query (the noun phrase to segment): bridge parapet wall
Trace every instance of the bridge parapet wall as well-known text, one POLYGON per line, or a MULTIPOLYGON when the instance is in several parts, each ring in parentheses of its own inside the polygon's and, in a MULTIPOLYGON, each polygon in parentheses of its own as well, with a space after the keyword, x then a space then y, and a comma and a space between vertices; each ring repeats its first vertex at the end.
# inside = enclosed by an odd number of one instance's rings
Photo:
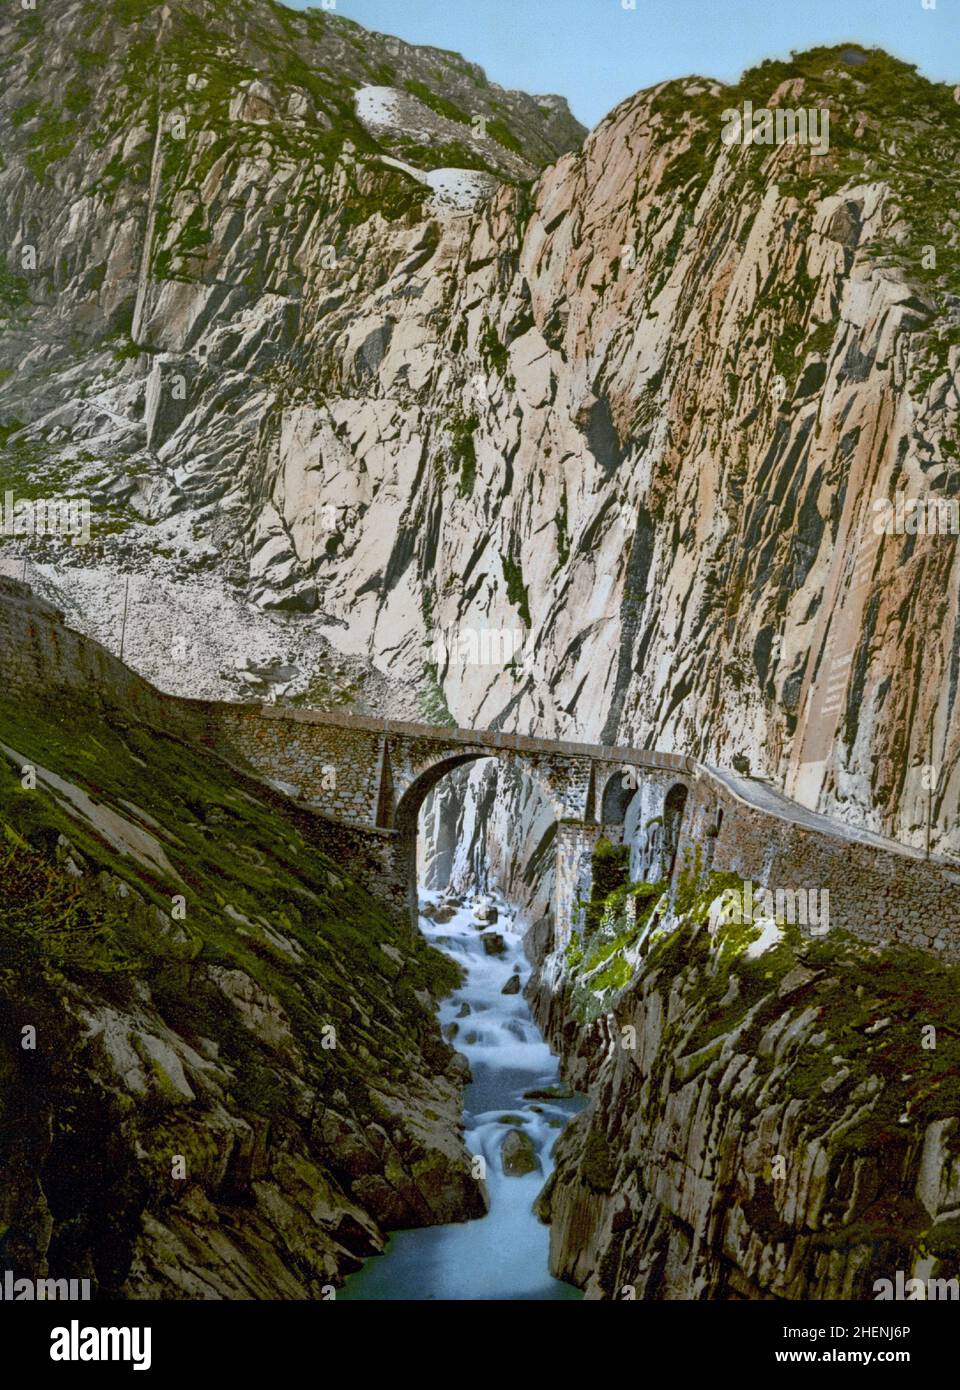
POLYGON ((680 862, 693 860, 699 846, 702 868, 733 872, 771 891, 829 891, 829 930, 841 929, 878 945, 897 943, 934 952, 948 960, 960 960, 960 874, 941 864, 787 820, 743 801, 704 769, 696 782, 681 838, 680 862), (721 811, 719 833, 711 835, 721 811))
MULTIPOLYGON (((580 753, 577 744, 542 743, 518 736, 480 731, 452 730, 283 707, 196 701, 178 701, 202 727, 204 743, 225 756, 242 759, 266 778, 293 787, 295 795, 331 816, 356 824, 386 823, 406 792, 425 774, 470 758, 493 756, 514 764, 538 781, 560 819, 584 819, 591 793, 591 757, 580 753), (385 789, 389 797, 389 809, 382 805, 385 789)), ((597 749, 610 762, 613 750, 597 749)))

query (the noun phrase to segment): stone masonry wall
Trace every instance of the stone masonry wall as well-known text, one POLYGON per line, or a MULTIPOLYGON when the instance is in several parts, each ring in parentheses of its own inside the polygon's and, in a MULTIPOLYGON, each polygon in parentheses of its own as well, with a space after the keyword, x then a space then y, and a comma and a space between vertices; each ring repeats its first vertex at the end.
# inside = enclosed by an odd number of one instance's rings
POLYGON ((196 731, 196 725, 186 703, 164 695, 110 654, 105 648, 67 627, 60 612, 34 594, 28 585, 0 576, 0 681, 4 695, 26 700, 62 690, 82 695, 89 703, 97 699, 136 711, 158 726, 177 731, 196 731))
POLYGON ((734 872, 770 890, 829 890, 829 930, 842 929, 877 944, 898 943, 930 950, 950 960, 960 960, 960 875, 941 865, 787 822, 744 803, 707 774, 698 778, 683 822, 678 863, 682 864, 685 852, 708 854, 714 870, 734 872), (709 835, 722 811, 719 835, 709 835))
POLYGON ((239 756, 266 777, 293 788, 291 794, 321 809, 326 814, 353 824, 371 825, 376 822, 383 737, 372 730, 351 728, 302 717, 313 712, 247 705, 232 705, 200 701, 195 708, 202 721, 204 743, 227 756, 239 756))

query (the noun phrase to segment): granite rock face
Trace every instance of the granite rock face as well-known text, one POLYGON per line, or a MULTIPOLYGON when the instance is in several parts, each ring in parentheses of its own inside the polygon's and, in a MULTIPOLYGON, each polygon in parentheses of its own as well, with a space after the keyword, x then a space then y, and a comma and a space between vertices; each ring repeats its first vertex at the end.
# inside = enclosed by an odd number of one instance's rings
MULTIPOLYGON (((586 139, 560 99, 504 92, 465 59, 365 32, 336 16, 254 1, 52 0, 0 21, 0 246, 0 470, 17 496, 88 496, 93 510, 91 544, 5 536, 0 561, 106 646, 162 687, 185 695, 266 698, 676 751, 774 779, 805 804, 918 844, 958 849, 957 536, 914 524, 876 530, 885 500, 960 497, 960 232, 956 221, 960 109, 952 94, 881 53, 842 47, 761 65, 732 88, 699 78, 666 83, 622 102, 586 139), (831 144, 723 144, 724 113, 748 100, 757 108, 828 108, 831 144)), ((947 1081, 932 1073, 910 1106, 895 1077, 916 1071, 920 1013, 897 1013, 903 962, 875 952, 716 964, 697 921, 655 953, 599 964, 601 989, 549 948, 549 815, 530 785, 482 767, 433 793, 422 850, 428 882, 497 886, 536 919, 537 1010, 574 1079, 596 1086, 595 1104, 564 1138, 548 1195, 556 1269, 601 1296, 861 1296, 879 1270, 955 1260, 956 1160, 947 1081)), ((315 961, 317 997, 303 1004, 298 923, 277 924, 239 901, 217 906, 215 959, 193 966, 191 929, 165 921, 146 990, 74 983, 67 1002, 75 1028, 27 1158, 54 1182, 75 1158, 45 1127, 82 1066, 94 1065, 126 1159, 197 1106, 238 1159, 228 1174, 187 1145, 201 1178, 171 1197, 166 1169, 112 1193, 78 1258, 103 1263, 107 1286, 148 1293, 172 1281, 182 1292, 313 1294, 394 1225, 477 1209, 479 1190, 444 1187, 464 1158, 452 1133, 461 1078, 421 1001, 401 999, 399 1072, 443 1078, 405 1100, 330 1082, 303 1040, 336 993, 315 961), (223 1049, 256 1049, 258 1084, 239 1102, 228 1069, 178 1025, 194 988, 224 1024, 223 1049), (228 1286, 199 1256, 236 1191, 255 1206, 228 1286), (277 1238, 301 1242, 311 1220, 321 1228, 300 1269, 257 1262, 277 1238), (267 1159, 259 1145, 263 1111, 281 1114, 267 1159), (152 1106, 123 1119, 143 1076, 152 1106)), ((4 1210, 29 1212, 19 1255, 57 1253, 55 1215, 26 1178, 4 1210)), ((68 841, 57 875, 100 883, 97 855, 58 805, 49 828, 68 841)), ((390 1027, 366 993, 343 1005, 366 1038, 356 1056, 363 1073, 390 1027)), ((413 967, 388 923, 366 970, 375 984, 413 967)), ((243 859, 237 810, 225 793, 203 835, 243 859)), ((950 972, 912 960, 934 1001, 956 997, 950 972)), ((118 758, 162 759, 122 727, 118 758)), ((176 869, 182 813, 157 840, 176 869)), ((37 1001, 63 961, 35 961, 37 1001)), ((164 817, 134 805, 141 845, 164 817)), ((339 907, 345 885, 318 863, 339 907)))

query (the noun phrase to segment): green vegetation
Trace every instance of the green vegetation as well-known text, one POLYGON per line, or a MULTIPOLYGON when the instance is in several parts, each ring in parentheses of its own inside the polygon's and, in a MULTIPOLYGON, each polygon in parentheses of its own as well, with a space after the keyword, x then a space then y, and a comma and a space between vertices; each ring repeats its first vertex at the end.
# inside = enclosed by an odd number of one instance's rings
POLYGON ((495 166, 469 147, 458 142, 445 142, 425 145, 409 139, 401 137, 391 143, 391 148, 399 158, 418 167, 427 168, 450 167, 476 170, 489 173, 498 178, 502 177, 495 166))
POLYGON ((483 323, 479 339, 479 348, 482 360, 487 368, 493 370, 502 375, 506 370, 509 360, 508 348, 500 341, 495 325, 486 318, 483 323))
POLYGON ((420 700, 422 714, 425 722, 438 726, 456 728, 456 721, 449 709, 436 665, 431 663, 425 663, 423 667, 423 683, 420 700))
MULTIPOLYGON (((576 1173, 589 1189, 604 1195, 619 1188, 625 1162, 645 1176, 649 1155, 637 1153, 636 1135, 663 1132, 670 1113, 711 1113, 747 1136, 747 1151, 776 1116, 789 1116, 777 1142, 804 1171, 824 1149, 830 1176, 819 1170, 825 1194, 813 1231, 786 1220, 779 1172, 754 1176, 749 1197, 735 1198, 751 1231, 770 1244, 791 1241, 799 1265, 823 1250, 894 1270, 910 1250, 948 1263, 938 1274, 952 1275, 960 1255, 960 1221, 934 1222, 903 1180, 915 1169, 929 1123, 954 1117, 960 1108, 960 968, 919 950, 875 946, 839 930, 816 939, 781 921, 779 940, 752 958, 747 952, 762 931, 758 923, 712 918, 711 909, 725 890, 743 890, 739 874, 715 872, 695 883, 692 857, 685 909, 669 927, 654 922, 645 941, 627 957, 613 903, 632 885, 614 891, 598 932, 584 943, 576 937, 567 947, 571 1013, 584 1024, 607 1012, 615 1029, 642 1028, 645 1019, 654 1018, 657 1056, 645 1058, 642 1077, 622 1097, 606 1095, 584 1132, 576 1173), (609 1127, 619 1103, 638 1107, 629 1149, 609 1127), (700 1091, 670 1112, 667 1093, 687 1087, 695 1078, 700 1091), (735 1101, 729 1082, 738 1064, 735 1101)), ((960 1137, 946 1127, 944 1172, 960 1158, 960 1137)))
MULTIPOLYGON (((3 973, 25 974, 44 963, 58 970, 75 970, 106 974, 135 969, 129 915, 119 900, 92 893, 75 880, 67 878, 56 862, 42 855, 8 825, 0 822, 0 882, 3 886, 4 908, 0 925, 3 934, 0 943, 3 973)), ((140 949, 147 945, 145 935, 136 943, 140 949)))
POLYGON ((569 558, 570 546, 567 496, 565 486, 560 496, 562 497, 555 516, 557 539, 558 567, 563 567, 569 558))
POLYGON ((630 958, 649 925, 655 908, 663 896, 666 883, 629 882, 628 877, 629 851, 603 838, 597 842, 593 857, 594 877, 591 901, 583 905, 583 929, 572 933, 565 952, 565 963, 573 983, 572 1010, 582 1022, 590 1022, 610 1007, 610 997, 627 987, 634 979, 635 967, 630 958))
POLYGON ((448 428, 450 437, 450 468, 453 473, 459 475, 458 495, 464 499, 472 495, 476 474, 476 456, 473 435, 479 427, 479 418, 475 413, 467 417, 457 412, 452 419, 448 428))
POLYGON ((609 1194, 614 1190, 617 1168, 614 1152, 609 1142, 600 1130, 591 1128, 586 1139, 580 1159, 579 1167, 581 1176, 596 1193, 609 1194))
MULTIPOLYGON (((690 903, 674 931, 653 934, 642 968, 645 980, 659 971, 673 979, 686 971, 683 989, 690 1004, 667 1030, 661 1044, 665 1054, 690 1058, 702 1054, 701 1067, 720 1055, 710 1045, 749 1023, 737 1040, 737 1052, 750 1057, 766 1081, 766 1099, 803 1100, 805 1122, 827 1125, 836 1120, 855 1088, 867 1082, 870 1101, 851 1125, 834 1133, 830 1146, 836 1154, 903 1150, 917 1130, 936 1117, 956 1113, 960 1101, 960 966, 946 964, 929 954, 897 946, 874 948, 837 929, 820 939, 803 935, 798 927, 780 922, 781 940, 752 959, 745 952, 761 931, 754 923, 720 922, 711 939, 705 927, 710 907, 724 890, 743 887, 737 874, 712 874, 690 903), (817 1012, 817 1044, 806 1046, 776 1072, 770 1053, 759 1053, 762 1034, 789 1008, 796 1014, 812 1006, 817 1012), (783 982, 800 965, 805 971, 786 1003, 778 991, 783 982), (931 1024, 936 1030, 936 1047, 923 1044, 931 1024)), ((689 1079, 690 1067, 680 1067, 677 1082, 689 1079)))
MULTIPOLYGON (((960 342, 951 307, 960 291, 960 239, 957 235, 956 182, 942 172, 955 166, 960 133, 960 108, 949 85, 930 83, 912 66, 878 51, 847 45, 792 54, 790 60, 765 62, 743 74, 738 84, 695 92, 688 81, 668 83, 652 103, 663 141, 675 141, 676 153, 661 175, 657 192, 663 195, 644 227, 637 250, 672 222, 669 244, 656 255, 644 294, 648 308, 665 283, 701 195, 721 156, 731 164, 733 200, 760 197, 775 180, 781 197, 796 200, 794 237, 800 240, 810 228, 813 206, 824 197, 867 182, 888 182, 902 207, 905 236, 868 248, 884 265, 901 267, 934 303, 934 318, 927 324, 923 305, 915 305, 921 325, 913 340, 919 359, 915 390, 921 394, 945 371, 950 350, 960 342), (722 112, 751 100, 755 111, 769 105, 774 92, 786 82, 801 79, 805 85, 794 106, 826 108, 830 111, 829 151, 815 155, 803 143, 785 149, 763 145, 736 146, 725 152, 721 142, 722 112)), ((764 291, 758 333, 771 338, 776 370, 792 392, 807 357, 830 350, 835 324, 810 322, 814 288, 801 268, 780 268, 764 291)), ((842 244, 846 234, 841 213, 836 236, 842 244)))
POLYGON ((527 586, 524 584, 522 570, 519 560, 515 561, 507 554, 502 554, 501 559, 507 591, 507 597, 509 602, 516 607, 522 621, 528 629, 531 625, 531 619, 527 586))
POLYGON ((39 99, 33 99, 15 109, 10 116, 15 130, 24 130, 23 141, 26 164, 38 181, 43 182, 48 176, 48 167, 63 159, 73 150, 80 127, 75 117, 90 105, 90 91, 82 81, 72 80, 65 87, 62 98, 64 108, 43 105, 39 99))
POLYGON ((521 143, 513 134, 505 122, 498 117, 487 122, 487 134, 501 145, 523 158, 524 152, 521 143))
MULTIPOLYGON (((95 541, 106 534, 113 534, 142 519, 129 505, 102 489, 115 480, 116 472, 108 466, 92 471, 86 466, 95 461, 86 451, 56 453, 41 435, 26 435, 21 438, 13 437, 26 427, 17 417, 0 422, 0 490, 12 490, 17 500, 89 498, 91 502, 90 538, 95 541), (81 474, 78 463, 84 466, 81 474)), ((50 544, 61 544, 58 540, 50 539, 50 544)), ((132 355, 138 355, 139 349, 134 348, 132 355)), ((44 544, 39 537, 35 544, 44 544)), ((102 463, 110 465, 109 458, 102 463)))
POLYGON ((453 103, 441 95, 433 93, 425 84, 415 80, 405 82, 405 89, 417 99, 436 113, 449 119, 464 124, 470 124, 471 118, 453 103))
POLYGON ((610 905, 611 898, 628 881, 630 856, 630 846, 625 844, 614 845, 607 837, 603 836, 596 843, 592 856, 592 880, 591 899, 585 910, 585 933, 591 935, 596 931, 604 912, 610 905))
POLYGON ((689 912, 696 906, 701 894, 702 858, 702 848, 697 844, 692 848, 688 846, 683 850, 682 862, 677 874, 677 882, 675 898, 675 910, 679 916, 689 912))
POLYGON ((18 310, 30 302, 28 283, 25 277, 11 273, 6 266, 0 263, 0 320, 7 320, 14 316, 18 310))

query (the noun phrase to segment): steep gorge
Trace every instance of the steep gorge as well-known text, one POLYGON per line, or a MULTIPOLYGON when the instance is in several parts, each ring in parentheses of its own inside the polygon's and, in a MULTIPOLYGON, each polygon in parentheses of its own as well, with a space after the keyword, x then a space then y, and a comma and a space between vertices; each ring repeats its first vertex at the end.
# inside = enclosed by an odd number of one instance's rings
POLYGON ((591 1105, 560 1136, 554 1173, 538 1202, 541 1218, 551 1222, 551 1273, 580 1285, 591 1299, 875 1299, 878 1280, 906 1277, 952 1279, 960 1272, 959 970, 904 948, 870 948, 838 932, 817 941, 789 926, 761 951, 759 927, 724 923, 719 912, 724 876, 714 875, 703 884, 682 873, 672 904, 660 897, 663 884, 619 888, 597 907, 592 927, 562 950, 553 950, 542 926, 530 944, 541 965, 529 991, 536 1016, 574 1084, 591 1093, 591 1105))
MULTIPOLYGON (((269 3, 50 0, 53 35, 25 13, 0 24, 2 73, 0 480, 23 497, 84 492, 95 504, 92 546, 19 538, 0 559, 114 654, 123 639, 128 662, 165 691, 265 698, 676 751, 771 778, 805 804, 916 844, 960 850, 956 683, 960 604, 955 535, 875 535, 874 504, 897 494, 959 498, 960 230, 956 207, 960 104, 896 58, 851 46, 761 65, 732 88, 698 77, 639 92, 585 136, 559 98, 505 93, 465 60, 269 3), (723 146, 720 113, 748 99, 758 106, 829 107, 832 148, 723 146)), ((16 1049, 3 1059, 7 1115, 33 1115, 22 1141, 8 1138, 3 1166, 43 1175, 8 1192, 4 1250, 127 1295, 318 1296, 398 1226, 476 1214, 483 1206, 459 1136, 462 1066, 438 1035, 432 1009, 453 975, 267 791, 199 762, 127 705, 128 679, 98 647, 66 637, 67 657, 34 683, 29 715, 4 701, 6 852, 29 983, 24 1014, 8 968, 3 996, 12 1028, 66 1014, 68 1041, 37 1083, 16 1049), (108 805, 147 862, 109 852, 76 809, 108 805), (110 1125, 61 1132, 54 1117, 92 1085, 110 1125), (112 1183, 84 1215, 72 1205, 68 1172, 92 1193, 107 1161, 112 1183), (362 1037, 349 1059, 321 1047, 330 1020, 362 1037), (22 789, 19 767, 31 758, 69 786, 22 789), (63 938, 34 930, 40 903, 63 910, 63 938), (198 916, 177 927, 168 906, 183 880, 198 916), (187 1184, 168 1177, 170 1153, 187 1158, 187 1184)), ((786 939, 763 957, 719 927, 703 894, 677 909, 669 936, 641 940, 609 902, 594 939, 550 950, 550 818, 530 784, 487 763, 440 786, 428 804, 424 862, 431 886, 494 883, 534 921, 537 1019, 592 1103, 563 1138, 541 1212, 552 1220, 552 1269, 596 1297, 861 1297, 894 1268, 957 1270, 956 971, 908 953, 786 939), (941 1028, 938 1051, 920 1047, 929 1023, 941 1028)), ((9 584, 0 599, 26 626, 1 654, 12 680, 52 613, 9 584)))

